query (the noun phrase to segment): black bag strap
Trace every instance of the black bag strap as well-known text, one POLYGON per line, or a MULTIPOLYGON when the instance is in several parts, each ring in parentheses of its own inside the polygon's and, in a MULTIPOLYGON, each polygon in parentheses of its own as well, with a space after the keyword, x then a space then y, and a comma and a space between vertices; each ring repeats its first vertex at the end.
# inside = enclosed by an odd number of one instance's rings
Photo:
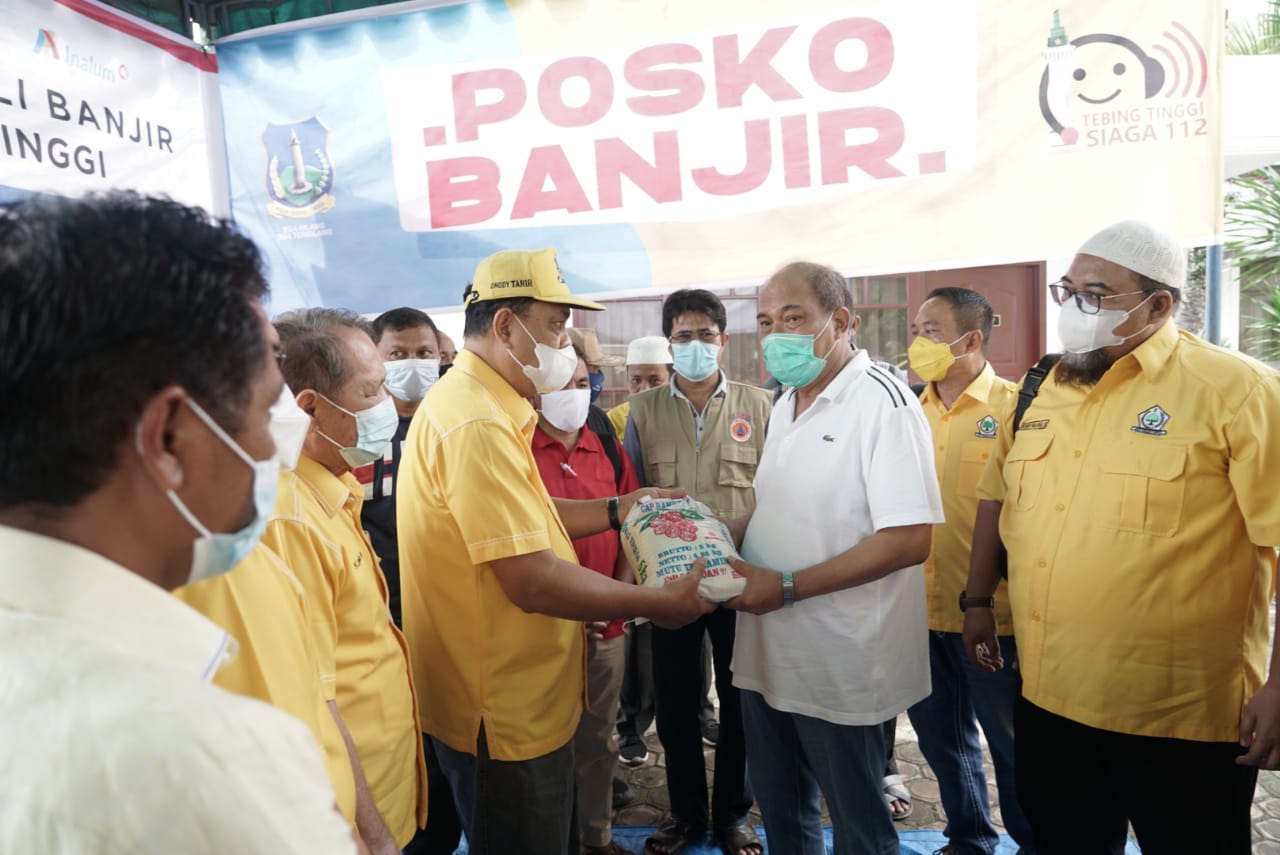
POLYGON ((927 387, 927 384, 923 383, 910 384, 911 391, 915 394, 917 398, 920 398, 927 387))
POLYGON ((622 485, 623 467, 615 430, 604 411, 592 404, 588 410, 587 427, 599 436, 605 452, 609 458, 614 470, 615 480, 615 486, 620 490, 622 485))
POLYGON ((1054 354, 1044 355, 1027 373, 1019 389, 1018 400, 1012 426, 1012 431, 1015 435, 1023 418, 1036 397, 1042 384, 1059 360, 1062 354, 1054 354))

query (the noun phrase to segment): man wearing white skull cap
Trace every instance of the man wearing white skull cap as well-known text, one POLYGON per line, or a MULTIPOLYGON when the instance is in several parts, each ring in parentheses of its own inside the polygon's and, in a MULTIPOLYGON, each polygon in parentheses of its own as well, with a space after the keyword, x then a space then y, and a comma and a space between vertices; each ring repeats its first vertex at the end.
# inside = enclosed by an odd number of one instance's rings
POLYGON ((1001 539, 1008 552, 1009 592, 1024 690, 1015 717, 1015 761, 1019 800, 1034 830, 1037 853, 1121 852, 1130 823, 1144 852, 1249 853, 1251 804, 1258 768, 1280 769, 1280 674, 1274 649, 1268 669, 1268 613, 1280 534, 1280 423, 1280 375, 1260 363, 1204 342, 1172 323, 1186 277, 1186 252, 1174 237, 1149 224, 1130 219, 1090 236, 1051 292, 1061 309, 1058 326, 1064 352, 1014 431, 1002 431, 977 489, 980 500, 965 605, 964 640, 971 660, 989 670, 1016 664, 1000 661, 989 600, 998 580, 996 553, 1001 539))

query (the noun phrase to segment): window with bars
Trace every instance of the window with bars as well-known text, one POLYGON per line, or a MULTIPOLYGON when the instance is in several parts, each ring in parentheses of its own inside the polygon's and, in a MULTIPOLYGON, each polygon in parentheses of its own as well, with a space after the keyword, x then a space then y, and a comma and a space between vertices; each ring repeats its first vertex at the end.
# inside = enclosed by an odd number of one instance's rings
POLYGON ((908 292, 906 276, 848 277, 857 316, 861 318, 860 325, 855 335, 855 342, 858 347, 867 351, 871 358, 905 368, 909 343, 908 292))

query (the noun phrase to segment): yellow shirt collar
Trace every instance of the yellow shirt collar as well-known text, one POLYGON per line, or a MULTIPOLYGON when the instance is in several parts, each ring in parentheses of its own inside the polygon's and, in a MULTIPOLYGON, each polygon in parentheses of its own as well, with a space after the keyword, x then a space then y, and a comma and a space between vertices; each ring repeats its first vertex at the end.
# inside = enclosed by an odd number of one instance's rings
MULTIPOLYGON (((993 367, 987 362, 979 374, 965 389, 957 399, 967 397, 984 404, 988 403, 991 389, 996 377, 993 367)), ((921 403, 932 402, 942 403, 935 390, 935 383, 926 384, 921 403)))
POLYGON ((65 620, 106 647, 130 657, 163 664, 198 674, 206 681, 236 653, 236 642, 225 631, 160 587, 99 554, 74 544, 11 527, 0 525, 0 610, 65 620))
POLYGON ((1142 372, 1155 379, 1164 367, 1169 364, 1173 352, 1179 341, 1179 333, 1171 317, 1149 337, 1121 360, 1131 357, 1136 360, 1142 372))
POLYGON ((351 500, 361 501, 363 497, 363 489, 357 480, 348 472, 338 477, 321 464, 303 453, 299 458, 294 471, 297 478, 311 490, 329 517, 333 517, 351 500))
POLYGON ((459 351, 450 372, 461 371, 482 384, 498 404, 522 430, 526 437, 531 440, 536 428, 537 413, 528 400, 523 397, 496 371, 479 356, 465 349, 459 351))

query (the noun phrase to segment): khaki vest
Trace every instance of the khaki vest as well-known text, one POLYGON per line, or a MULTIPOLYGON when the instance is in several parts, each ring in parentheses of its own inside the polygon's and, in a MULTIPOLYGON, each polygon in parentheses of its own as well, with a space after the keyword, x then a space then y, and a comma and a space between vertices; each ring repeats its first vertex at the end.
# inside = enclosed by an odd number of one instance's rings
POLYGON ((719 517, 731 520, 751 512, 755 506, 753 481, 765 440, 765 432, 772 404, 772 394, 760 388, 730 381, 726 385, 726 395, 709 399, 700 448, 696 442, 696 426, 689 402, 674 396, 669 386, 653 389, 631 398, 630 418, 634 423, 641 446, 648 485, 667 488, 684 488, 695 499, 708 505, 719 517))

